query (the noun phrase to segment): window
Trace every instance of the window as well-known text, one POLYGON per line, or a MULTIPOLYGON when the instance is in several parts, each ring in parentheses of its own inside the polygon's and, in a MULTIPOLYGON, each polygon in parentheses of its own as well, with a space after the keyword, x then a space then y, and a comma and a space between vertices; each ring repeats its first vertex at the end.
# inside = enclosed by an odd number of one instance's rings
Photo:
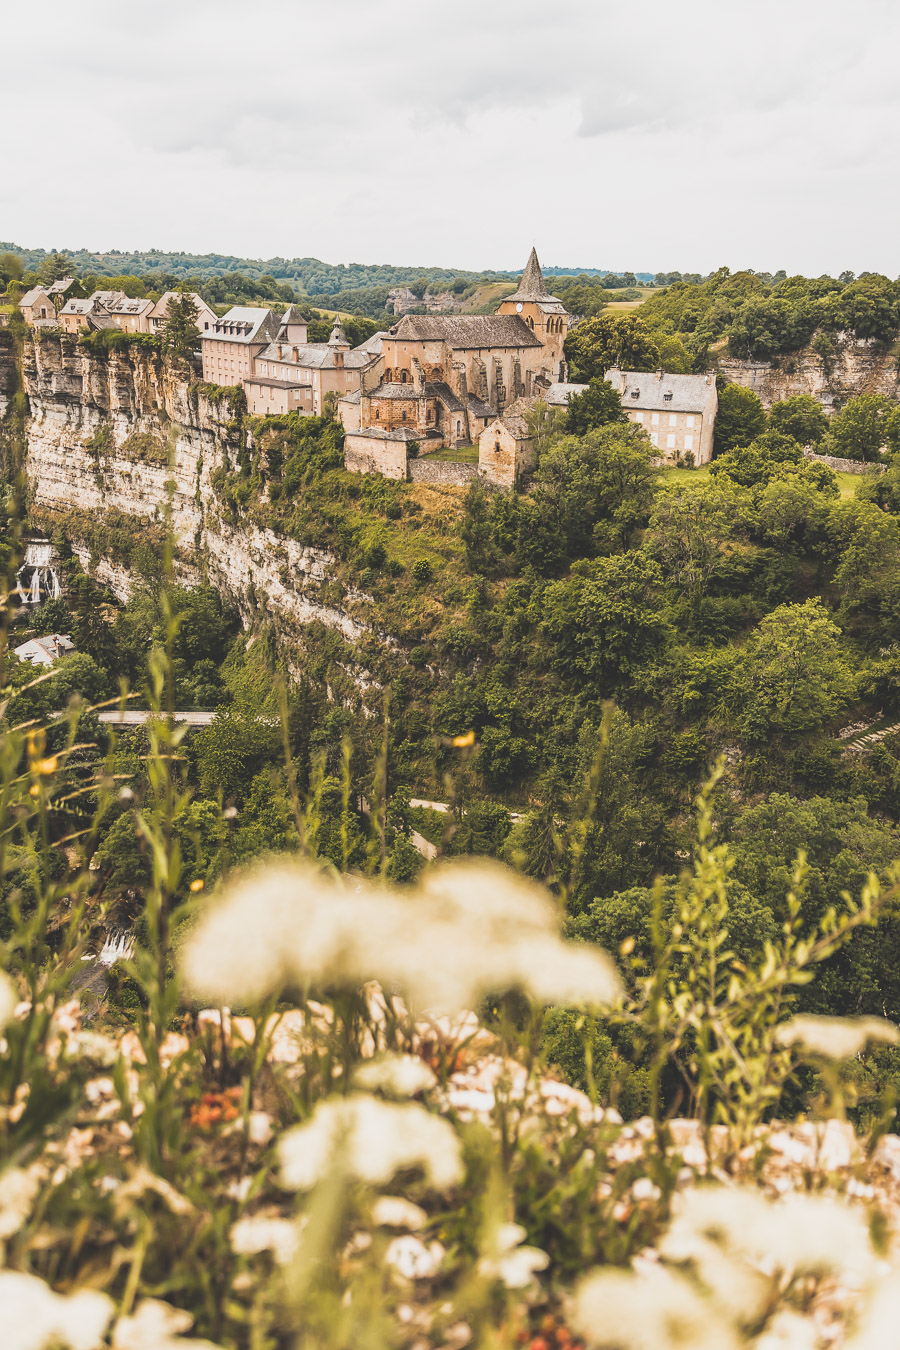
POLYGON ((457 419, 456 426, 456 433, 458 437, 461 433, 461 421, 457 419))
POLYGON ((375 414, 375 419, 376 421, 380 420, 380 410, 376 409, 375 414))
POLYGON ((667 436, 667 448, 674 449, 675 443, 676 438, 674 433, 669 433, 667 436))
POLYGON ((651 419, 652 425, 659 425, 660 417, 659 413, 653 413, 651 419))
POLYGON ((695 424, 694 416, 689 414, 686 419, 686 424, 688 428, 693 428, 695 424))
POLYGON ((631 392, 631 398, 635 400, 639 398, 639 393, 640 393, 639 389, 633 389, 631 392))
POLYGON ((684 440, 684 451, 693 450, 694 446, 694 437, 690 434, 686 434, 684 440))
POLYGON ((407 419, 407 412, 404 410, 401 415, 401 419, 403 423, 406 423, 407 419))
POLYGON ((635 421, 638 423, 643 423, 643 412, 637 411, 635 415, 635 421))
POLYGON ((654 446, 658 446, 658 437, 657 433, 653 432, 650 436, 651 441, 654 446))
POLYGON ((677 414, 673 413, 669 413, 669 425, 673 426, 677 425, 677 414))
POLYGON ((670 390, 664 393, 664 401, 669 402, 673 399, 673 392, 670 390))

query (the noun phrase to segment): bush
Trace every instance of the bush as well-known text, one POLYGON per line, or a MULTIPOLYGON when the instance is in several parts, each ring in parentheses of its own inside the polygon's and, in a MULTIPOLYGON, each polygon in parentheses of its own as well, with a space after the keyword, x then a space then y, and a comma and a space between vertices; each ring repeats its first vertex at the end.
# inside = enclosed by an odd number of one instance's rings
POLYGON ((418 585, 427 585, 433 578, 433 568, 431 562, 427 559, 420 559, 413 564, 412 571, 413 578, 418 585))

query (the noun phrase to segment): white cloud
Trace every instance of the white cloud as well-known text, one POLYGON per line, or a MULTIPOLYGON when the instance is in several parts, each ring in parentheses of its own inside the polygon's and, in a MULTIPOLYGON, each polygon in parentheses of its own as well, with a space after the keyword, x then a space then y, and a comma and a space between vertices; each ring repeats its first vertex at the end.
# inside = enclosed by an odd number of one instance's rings
POLYGON ((327 260, 517 267, 535 241, 545 262, 569 265, 706 270, 721 264, 802 270, 900 270, 894 226, 900 135, 893 65, 900 25, 894 0, 693 0, 569 1, 556 11, 543 0, 418 0, 343 0, 339 7, 292 0, 151 0, 44 0, 41 42, 24 5, 4 17, 8 48, 33 57, 5 66, 6 100, 20 115, 6 124, 0 234, 22 243, 75 247, 156 247, 262 256, 314 254, 327 260))

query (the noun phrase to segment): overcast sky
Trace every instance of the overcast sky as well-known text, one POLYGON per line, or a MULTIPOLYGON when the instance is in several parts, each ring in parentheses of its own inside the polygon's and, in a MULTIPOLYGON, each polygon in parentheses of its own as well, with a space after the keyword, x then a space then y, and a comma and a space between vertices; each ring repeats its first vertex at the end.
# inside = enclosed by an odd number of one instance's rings
POLYGON ((0 238, 31 246, 211 251, 256 257, 313 255, 327 261, 518 268, 534 242, 544 264, 704 272, 722 264, 814 274, 852 269, 900 274, 898 52, 900 5, 896 0, 560 0, 92 0, 4 5, 3 151, 0 155, 0 238))

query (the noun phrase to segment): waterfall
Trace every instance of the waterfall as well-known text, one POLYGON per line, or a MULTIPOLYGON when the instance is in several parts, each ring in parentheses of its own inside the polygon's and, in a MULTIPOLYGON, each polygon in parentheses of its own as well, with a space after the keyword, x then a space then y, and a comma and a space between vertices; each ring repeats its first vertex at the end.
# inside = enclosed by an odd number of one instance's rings
POLYGON ((99 963, 110 967, 120 960, 130 960, 134 951, 135 940, 133 932, 121 929, 108 930, 106 939, 98 957, 99 963))

